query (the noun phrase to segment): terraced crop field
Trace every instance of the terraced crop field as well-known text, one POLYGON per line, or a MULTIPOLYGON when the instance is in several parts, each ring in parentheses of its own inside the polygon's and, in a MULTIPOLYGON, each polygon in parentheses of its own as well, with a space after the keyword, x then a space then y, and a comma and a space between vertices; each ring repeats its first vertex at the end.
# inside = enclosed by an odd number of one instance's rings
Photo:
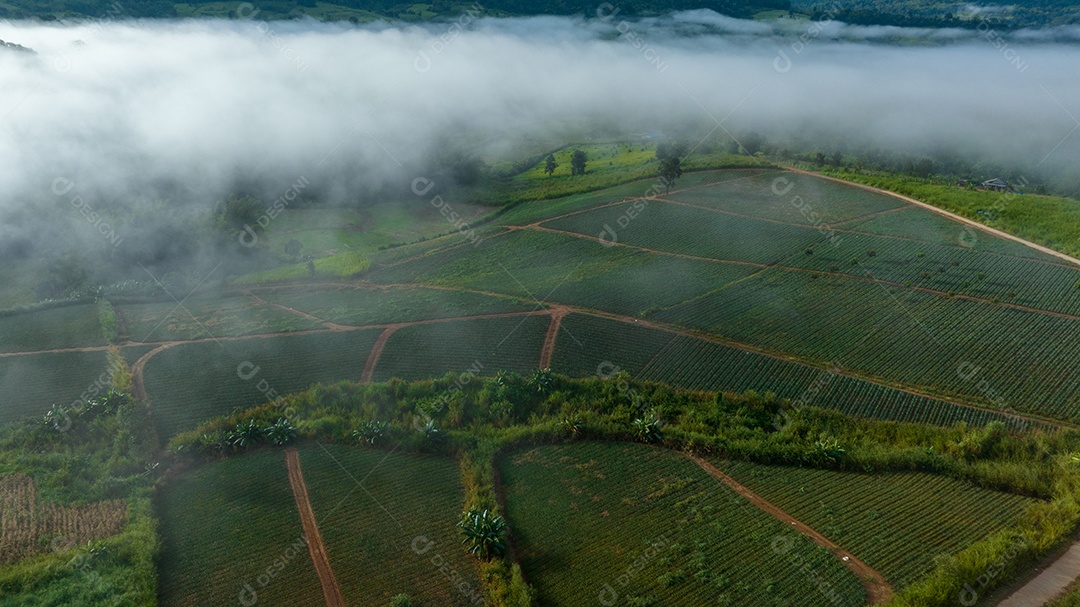
POLYGON ((595 237, 608 227, 616 232, 618 243, 649 249, 712 259, 764 264, 776 263, 790 255, 821 240, 822 233, 811 227, 774 223, 659 201, 651 201, 647 204, 633 202, 590 211, 541 223, 543 227, 595 237), (632 219, 626 219, 631 212, 635 214, 632 219), (627 224, 623 229, 619 221, 627 224))
POLYGON ((824 224, 829 225, 864 217, 908 205, 904 202, 892 197, 810 176, 787 172, 768 172, 727 183, 663 195, 664 199, 765 219, 809 225, 824 224))
MULTIPOLYGON (((524 225, 566 214, 594 208, 602 205, 629 199, 635 199, 656 193, 657 182, 654 178, 634 182, 598 191, 550 200, 540 200, 517 205, 498 217, 496 221, 497 225, 524 225)), ((719 171, 699 171, 685 173, 676 186, 680 190, 703 187, 713 184, 736 181, 751 178, 751 176, 774 173, 765 169, 734 169, 719 171)))
POLYGON ((716 463, 721 469, 752 490, 860 557, 898 587, 911 583, 932 569, 936 556, 954 553, 1008 525, 1035 499, 982 489, 958 480, 918 473, 868 474, 764 465, 735 461, 716 463))
POLYGON ((865 592, 856 576, 825 550, 758 509, 680 454, 633 444, 579 443, 513 452, 498 462, 505 488, 506 508, 524 571, 538 591, 541 604, 558 607, 593 604, 598 600, 621 601, 625 604, 687 606, 727 604, 784 607, 863 604, 865 592), (835 596, 821 591, 827 582, 835 596), (775 549, 780 543, 791 547, 787 551, 775 549), (800 566, 812 571, 817 583, 800 566))
POLYGON ((801 405, 808 405, 837 410, 850 415, 883 420, 948 426, 960 421, 973 425, 984 425, 991 421, 1001 421, 1011 428, 1023 428, 1031 425, 1027 421, 992 411, 960 406, 940 400, 917 395, 824 370, 693 338, 678 336, 662 349, 638 375, 640 379, 665 382, 670 385, 699 390, 737 392, 753 390, 761 394, 771 392, 782 398, 791 399, 801 405))
POLYGON ((256 406, 281 395, 303 390, 316 383, 332 383, 345 380, 359 380, 371 349, 381 331, 372 329, 342 332, 332 332, 228 341, 209 341, 180 344, 158 352, 145 365, 144 382, 160 437, 164 440, 179 432, 193 428, 203 421, 230 413, 234 407, 256 406))
POLYGON ((68 406, 80 399, 84 393, 95 387, 103 394, 108 388, 107 358, 104 351, 87 352, 62 352, 4 357, 0 357, 0 424, 25 417, 37 417, 46 413, 53 404, 68 406))
POLYGON ((374 380, 383 381, 395 377, 406 379, 422 379, 440 376, 448 372, 460 373, 476 368, 484 376, 494 375, 499 370, 527 373, 539 367, 541 350, 550 322, 550 315, 540 315, 453 321, 408 326, 397 330, 389 338, 374 370, 374 380))
POLYGON ((636 376, 655 355, 676 337, 673 333, 615 320, 580 314, 571 314, 562 320, 560 331, 556 344, 551 367, 553 371, 574 377, 584 377, 613 374, 621 370, 636 376))
POLYGON ((126 325, 129 338, 138 342, 179 341, 228 337, 257 334, 271 334, 324 328, 321 324, 265 304, 259 303, 247 296, 237 296, 223 299, 215 298, 190 299, 180 308, 173 302, 149 303, 117 305, 117 310, 126 325))
POLYGON ((1008 407, 1069 420, 1080 420, 1080 380, 1070 371, 1080 364, 1080 351, 1065 336, 1074 334, 1078 321, 976 301, 950 298, 840 277, 816 277, 772 268, 729 288, 653 315, 656 319, 721 335, 741 341, 864 372, 905 384, 959 394, 973 401, 999 408, 1008 407))
POLYGON ((394 323, 510 312, 531 311, 537 309, 536 304, 504 297, 496 297, 475 293, 426 288, 388 288, 360 288, 324 291, 282 292, 265 292, 258 295, 265 300, 304 312, 324 321, 353 326, 386 323, 394 323))
POLYGON ((605 247, 599 242, 567 235, 526 230, 506 234, 486 240, 479 248, 458 247, 389 268, 374 271, 368 276, 373 282, 388 283, 415 282, 500 293, 630 315, 639 315, 655 307, 671 306, 692 297, 706 293, 749 274, 755 267, 682 258, 617 247, 605 247))
POLYGON ((473 596, 482 596, 476 562, 461 546, 460 532, 455 526, 463 509, 464 495, 458 463, 448 458, 405 453, 396 453, 336 445, 309 445, 299 447, 300 459, 313 507, 335 576, 349 607, 384 606, 397 594, 408 594, 415 605, 436 605, 450 607, 474 605, 473 596), (469 586, 467 590, 454 584, 440 568, 444 564, 469 586))
POLYGON ((0 352, 23 352, 105 345, 97 307, 93 304, 81 304, 56 307, 28 312, 16 313, 0 316, 0 352))
POLYGON ((239 604, 242 595, 248 603, 254 598, 258 605, 286 607, 326 605, 307 547, 281 450, 267 449, 196 467, 163 488, 157 504, 162 544, 160 563, 160 603, 162 607, 196 607, 239 604), (245 593, 248 587, 257 594, 245 593))

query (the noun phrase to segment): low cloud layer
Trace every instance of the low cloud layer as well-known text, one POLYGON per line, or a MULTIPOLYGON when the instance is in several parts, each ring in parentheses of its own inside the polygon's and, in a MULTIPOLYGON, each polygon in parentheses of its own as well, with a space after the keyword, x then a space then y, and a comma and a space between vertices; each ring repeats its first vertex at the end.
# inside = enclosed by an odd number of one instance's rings
POLYGON ((1004 34, 992 31, 919 31, 794 22, 779 26, 733 20, 704 11, 626 23, 612 9, 590 18, 471 19, 427 26, 355 26, 255 21, 107 22, 63 26, 0 22, 0 38, 34 49, 36 54, 0 50, 0 208, 49 199, 57 188, 73 187, 89 199, 211 201, 239 188, 264 188, 267 197, 302 178, 329 199, 350 200, 380 186, 409 184, 435 149, 448 143, 514 142, 524 136, 558 138, 605 128, 615 133, 689 126, 720 141, 754 129, 777 141, 819 142, 828 148, 871 146, 920 154, 950 153, 1067 183, 1080 154, 1080 82, 1074 74, 1080 59, 1077 31, 1064 29, 1004 34))

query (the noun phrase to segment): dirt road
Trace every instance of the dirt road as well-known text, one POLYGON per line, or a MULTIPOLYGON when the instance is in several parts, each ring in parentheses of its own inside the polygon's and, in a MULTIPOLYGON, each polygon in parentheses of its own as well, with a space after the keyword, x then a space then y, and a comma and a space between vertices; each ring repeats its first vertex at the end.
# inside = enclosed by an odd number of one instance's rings
POLYGON ((333 572, 310 502, 305 481, 301 469, 298 453, 295 448, 287 448, 285 452, 285 461, 288 472, 288 476, 300 517, 310 556, 320 581, 327 607, 345 607, 344 599, 333 572))

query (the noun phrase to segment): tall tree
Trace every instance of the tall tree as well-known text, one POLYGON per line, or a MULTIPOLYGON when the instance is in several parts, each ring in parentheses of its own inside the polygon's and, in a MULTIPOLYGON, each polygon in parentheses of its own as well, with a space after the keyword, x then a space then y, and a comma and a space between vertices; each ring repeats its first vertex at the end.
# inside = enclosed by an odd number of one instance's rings
POLYGON ((660 162, 658 173, 660 181, 665 187, 667 194, 674 186, 677 178, 681 177, 683 173, 681 166, 681 158, 685 153, 685 146, 677 143, 662 143, 657 146, 656 153, 656 157, 660 162))
POLYGON ((559 164, 557 163, 555 158, 553 154, 549 154, 546 159, 545 169, 544 170, 549 176, 553 175, 554 171, 558 168, 559 164))
POLYGON ((588 160, 587 153, 581 150, 575 150, 571 158, 571 171, 572 175, 584 175, 586 172, 586 164, 588 160))

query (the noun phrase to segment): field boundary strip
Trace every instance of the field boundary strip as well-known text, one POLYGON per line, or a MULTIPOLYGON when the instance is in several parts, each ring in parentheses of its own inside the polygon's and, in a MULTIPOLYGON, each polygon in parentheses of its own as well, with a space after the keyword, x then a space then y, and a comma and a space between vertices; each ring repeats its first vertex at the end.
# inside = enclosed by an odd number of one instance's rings
POLYGON ((866 591, 868 605, 878 605, 887 603, 893 597, 893 588, 879 572, 819 532, 787 513, 726 474, 707 461, 695 455, 687 454, 690 459, 716 480, 729 487, 756 507, 780 521, 787 527, 805 536, 828 551, 856 575, 866 591))
POLYGON ((310 556, 321 584, 327 607, 347 607, 344 598, 330 564, 328 555, 316 521, 301 468, 297 448, 292 447, 285 449, 285 460, 289 482, 293 492, 310 556))

